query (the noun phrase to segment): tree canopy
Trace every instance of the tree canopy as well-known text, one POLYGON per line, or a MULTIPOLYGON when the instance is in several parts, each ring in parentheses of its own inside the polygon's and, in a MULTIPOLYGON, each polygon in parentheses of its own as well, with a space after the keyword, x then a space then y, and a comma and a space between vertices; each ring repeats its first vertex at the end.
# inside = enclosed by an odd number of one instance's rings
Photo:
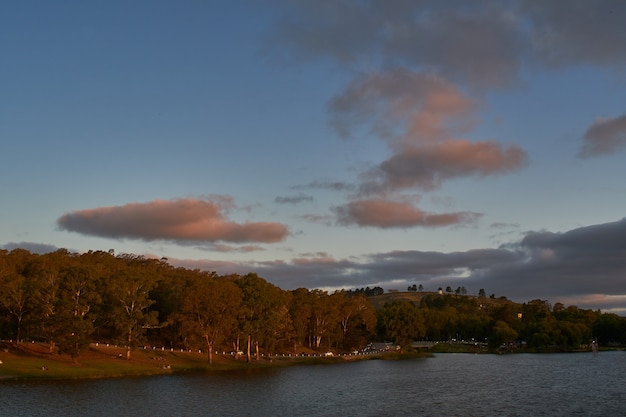
POLYGON ((418 340, 463 340, 487 343, 493 348, 512 343, 522 344, 533 350, 574 349, 595 339, 601 344, 626 344, 626 319, 620 316, 535 300, 520 304, 503 298, 487 297, 483 288, 477 296, 470 296, 464 287, 436 292, 425 292, 422 285, 409 287, 406 293, 385 294, 381 287, 337 291, 332 293, 318 289, 299 288, 291 291, 284 290, 253 273, 242 275, 222 275, 212 272, 172 267, 167 261, 126 254, 116 256, 111 252, 95 251, 79 254, 61 250, 43 255, 33 254, 22 249, 0 250, 0 340, 35 340, 49 343, 51 352, 66 353, 76 359, 90 342, 117 343, 127 347, 127 359, 136 346, 156 346, 204 350, 210 363, 214 351, 244 351, 249 361, 263 353, 337 350, 346 352, 362 348, 372 341, 388 341, 404 347, 418 340))

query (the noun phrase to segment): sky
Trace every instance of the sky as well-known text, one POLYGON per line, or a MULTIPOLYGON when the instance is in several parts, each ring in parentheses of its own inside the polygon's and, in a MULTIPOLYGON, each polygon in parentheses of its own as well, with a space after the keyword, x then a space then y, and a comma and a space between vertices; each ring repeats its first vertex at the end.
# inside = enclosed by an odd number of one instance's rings
POLYGON ((626 315, 626 3, 620 0, 534 1, 395 0, 89 1, 38 1, 4 2, 0 20, 0 248, 44 253, 62 248, 78 253, 101 250, 167 259, 172 266, 213 271, 222 274, 253 272, 283 289, 347 289, 380 286, 387 291, 422 285, 425 290, 465 287, 469 295, 484 292, 522 302, 539 299, 626 315))

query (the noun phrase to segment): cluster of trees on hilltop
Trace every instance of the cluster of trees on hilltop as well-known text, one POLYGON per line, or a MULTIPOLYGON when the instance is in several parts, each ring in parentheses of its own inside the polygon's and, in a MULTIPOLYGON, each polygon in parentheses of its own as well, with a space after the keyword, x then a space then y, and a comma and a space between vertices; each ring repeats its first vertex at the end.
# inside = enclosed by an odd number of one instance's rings
POLYGON ((26 250, 17 249, 12 251, 0 250, 0 339, 47 341, 51 350, 76 356, 91 342, 116 343, 127 347, 127 359, 131 356, 132 347, 145 345, 204 350, 211 362, 214 350, 245 351, 248 359, 262 352, 300 352, 305 349, 349 351, 363 347, 371 340, 388 340, 404 346, 414 340, 449 340, 454 338, 489 342, 493 347, 511 340, 525 340, 531 348, 541 349, 553 346, 576 347, 596 337, 602 344, 615 343, 626 344, 626 318, 557 304, 552 308, 545 302, 538 300, 518 305, 503 298, 499 300, 453 294, 422 293, 420 302, 392 301, 376 311, 369 301, 383 294, 382 288, 378 287, 328 293, 320 290, 297 289, 292 291, 282 290, 255 274, 220 276, 213 272, 175 268, 165 261, 127 254, 115 256, 113 252, 95 251, 79 254, 61 250, 43 255, 33 254, 26 250))
POLYGON ((518 347, 521 342, 530 350, 566 350, 590 343, 592 339, 597 339, 600 344, 607 345, 626 345, 626 318, 612 314, 602 313, 598 310, 580 309, 575 306, 566 307, 558 302, 553 308, 546 300, 534 300, 521 304, 509 301, 504 298, 499 300, 487 299, 483 296, 476 297, 429 293, 423 296, 418 304, 404 299, 390 302, 378 311, 378 332, 381 336, 398 344, 405 345, 414 340, 448 341, 454 339, 481 342, 487 342, 491 348, 497 348, 503 344, 511 342, 518 347))
POLYGON ((376 324, 376 314, 364 294, 328 293, 317 290, 298 289, 293 291, 284 291, 254 274, 219 276, 215 273, 173 267, 165 261, 127 254, 116 256, 112 252, 94 251, 78 255, 62 249, 42 256, 21 249, 0 251, 0 339, 48 341, 51 350, 75 356, 91 342, 110 342, 128 346, 126 357, 130 358, 132 347, 146 344, 206 351, 211 362, 213 350, 245 350, 249 357, 260 352, 296 351, 300 348, 323 349, 335 348, 348 350, 359 348, 372 339, 376 324))

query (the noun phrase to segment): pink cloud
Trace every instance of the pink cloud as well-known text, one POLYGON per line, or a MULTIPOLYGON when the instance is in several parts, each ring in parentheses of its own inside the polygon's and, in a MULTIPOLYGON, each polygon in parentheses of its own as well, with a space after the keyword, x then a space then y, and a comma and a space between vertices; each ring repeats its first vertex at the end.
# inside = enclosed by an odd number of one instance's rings
POLYGON ((370 74, 352 81, 345 91, 331 101, 330 106, 333 116, 331 123, 342 136, 349 137, 354 126, 371 123, 371 130, 378 136, 390 142, 393 147, 404 146, 421 142, 446 139, 453 133, 466 132, 474 126, 473 116, 479 102, 466 96, 455 86, 441 78, 430 74, 417 73, 406 70, 396 70, 387 72, 370 74))
POLYGON ((383 162, 374 170, 367 173, 366 180, 362 185, 362 191, 367 194, 385 191, 417 187, 426 190, 432 190, 438 188, 444 180, 461 177, 472 176, 486 176, 500 174, 518 170, 525 166, 527 161, 527 156, 524 150, 516 146, 506 148, 494 142, 472 142, 465 140, 449 140, 432 145, 406 149, 383 162))
POLYGON ((237 243, 257 242, 272 243, 284 240, 288 234, 286 226, 280 223, 262 222, 237 223, 228 220, 225 215, 232 206, 232 199, 220 197, 209 200, 192 199, 156 200, 146 203, 131 203, 125 205, 73 211, 62 216, 56 221, 61 229, 88 235, 110 238, 123 238, 147 240, 170 240, 185 244, 222 241, 237 243))
POLYGON ((581 157, 588 157, 611 154, 623 148, 626 148, 626 114, 615 118, 597 119, 587 130, 584 137, 584 142, 579 154, 581 157))
POLYGON ((477 213, 463 212, 440 214, 436 214, 425 212, 416 208, 410 204, 404 202, 388 201, 381 199, 351 201, 345 205, 336 208, 338 220, 341 224, 356 224, 360 226, 367 226, 383 228, 403 228, 419 226, 428 227, 448 226, 458 224, 462 224, 473 223, 481 215, 477 213))

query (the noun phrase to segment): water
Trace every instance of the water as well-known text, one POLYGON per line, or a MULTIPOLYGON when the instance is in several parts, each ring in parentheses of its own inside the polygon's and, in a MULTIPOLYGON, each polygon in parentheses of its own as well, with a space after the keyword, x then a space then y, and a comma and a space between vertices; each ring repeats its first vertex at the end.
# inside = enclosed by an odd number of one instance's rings
POLYGON ((342 364, 306 366, 202 375, 186 375, 89 381, 47 382, 0 382, 0 416, 270 416, 613 416, 626 415, 626 390, 622 384, 626 371, 626 352, 603 352, 594 357, 591 353, 569 354, 527 354, 505 355, 439 354, 433 358, 398 361, 367 361, 342 364))

